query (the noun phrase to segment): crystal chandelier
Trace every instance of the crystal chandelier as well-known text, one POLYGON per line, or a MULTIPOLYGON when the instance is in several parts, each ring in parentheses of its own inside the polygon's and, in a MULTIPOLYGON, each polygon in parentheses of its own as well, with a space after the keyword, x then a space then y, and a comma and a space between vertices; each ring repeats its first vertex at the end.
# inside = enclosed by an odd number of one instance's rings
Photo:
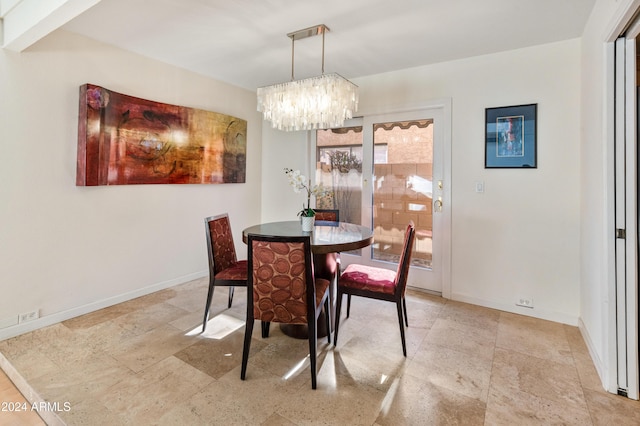
POLYGON ((272 123, 272 127, 280 130, 289 131, 320 129, 343 126, 345 120, 352 118, 358 107, 358 86, 336 73, 324 74, 324 33, 330 29, 322 24, 287 34, 292 40, 292 62, 291 81, 257 89, 258 111, 262 112, 264 119, 272 123), (320 34, 323 36, 322 47, 322 75, 300 80, 294 80, 294 45, 296 40, 320 34))

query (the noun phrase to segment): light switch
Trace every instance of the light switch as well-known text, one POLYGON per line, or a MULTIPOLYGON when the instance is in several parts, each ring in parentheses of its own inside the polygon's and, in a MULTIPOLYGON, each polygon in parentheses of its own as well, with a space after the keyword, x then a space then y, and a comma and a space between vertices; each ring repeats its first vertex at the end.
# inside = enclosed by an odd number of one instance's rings
POLYGON ((475 184, 475 192, 478 193, 483 193, 484 191, 484 182, 482 181, 476 181, 475 184))

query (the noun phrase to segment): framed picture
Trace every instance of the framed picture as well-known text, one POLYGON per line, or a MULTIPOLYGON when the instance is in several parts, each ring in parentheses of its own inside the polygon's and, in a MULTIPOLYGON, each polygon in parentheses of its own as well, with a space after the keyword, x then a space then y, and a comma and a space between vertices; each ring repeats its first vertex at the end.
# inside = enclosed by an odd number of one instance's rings
POLYGON ((537 143, 536 138, 537 104, 491 108, 485 108, 485 168, 537 168, 537 143))

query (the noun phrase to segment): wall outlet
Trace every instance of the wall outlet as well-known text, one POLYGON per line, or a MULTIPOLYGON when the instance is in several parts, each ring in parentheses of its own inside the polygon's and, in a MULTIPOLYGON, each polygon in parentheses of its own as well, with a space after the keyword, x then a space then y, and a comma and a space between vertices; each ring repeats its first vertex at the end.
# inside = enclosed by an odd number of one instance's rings
POLYGON ((519 306, 530 308, 533 308, 533 302, 532 298, 528 298, 522 297, 517 300, 516 305, 519 306))
POLYGON ((20 314, 19 317, 19 323, 23 323, 29 321, 35 320, 35 319, 39 318, 39 310, 29 312, 20 314))

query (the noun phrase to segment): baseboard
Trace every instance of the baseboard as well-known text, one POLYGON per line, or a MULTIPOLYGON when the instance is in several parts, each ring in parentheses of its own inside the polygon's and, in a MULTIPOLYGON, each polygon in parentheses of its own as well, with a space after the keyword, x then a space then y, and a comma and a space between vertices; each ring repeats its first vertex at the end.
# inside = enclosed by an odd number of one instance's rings
POLYGON ((581 319, 579 319, 578 327, 581 334, 586 345, 595 368, 603 386, 603 389, 606 389, 605 383, 607 383, 605 379, 607 376, 605 367, 596 350, 595 346, 585 325, 581 319))
POLYGON ((561 313, 537 308, 529 308, 516 306, 515 304, 504 303, 481 299, 458 293, 452 293, 451 298, 453 300, 472 304, 507 312, 517 314, 528 316, 574 326, 578 326, 578 317, 576 317, 561 313))
POLYGON ((43 316, 37 319, 5 328, 0 330, 0 341, 67 320, 82 315, 117 304, 183 283, 207 276, 209 270, 205 270, 186 275, 158 283, 129 292, 87 304, 49 315, 43 316))

